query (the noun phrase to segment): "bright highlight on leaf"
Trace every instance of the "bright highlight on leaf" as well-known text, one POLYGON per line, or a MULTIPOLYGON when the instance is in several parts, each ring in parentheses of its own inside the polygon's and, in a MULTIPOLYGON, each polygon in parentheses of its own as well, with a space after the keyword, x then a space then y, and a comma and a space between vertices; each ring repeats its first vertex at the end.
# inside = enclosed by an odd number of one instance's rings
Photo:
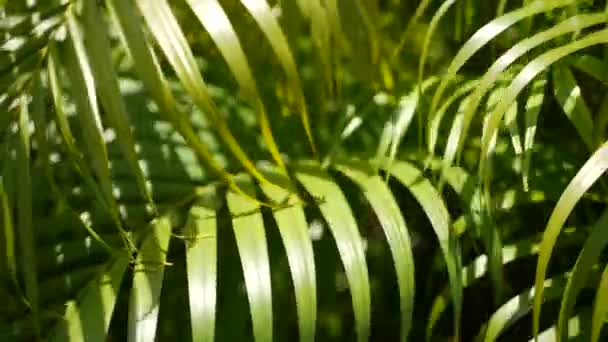
POLYGON ((535 281, 535 289, 533 325, 535 337, 539 331, 539 322, 544 289, 543 283, 548 265, 555 243, 564 223, 575 206, 586 191, 592 186, 608 167, 608 142, 601 146, 578 172, 563 192, 550 217, 544 233, 538 260, 535 281))

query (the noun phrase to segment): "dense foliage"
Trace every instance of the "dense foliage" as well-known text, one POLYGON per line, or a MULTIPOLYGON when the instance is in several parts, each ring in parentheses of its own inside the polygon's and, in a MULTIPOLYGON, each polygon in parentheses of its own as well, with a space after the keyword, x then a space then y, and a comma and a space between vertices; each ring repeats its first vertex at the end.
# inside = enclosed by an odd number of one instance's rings
POLYGON ((607 220, 608 189, 602 175, 608 167, 608 4, 602 0, 435 1, 371 0, 0 0, 0 340, 5 341, 190 341, 354 341, 446 341, 600 340, 608 309, 607 220))

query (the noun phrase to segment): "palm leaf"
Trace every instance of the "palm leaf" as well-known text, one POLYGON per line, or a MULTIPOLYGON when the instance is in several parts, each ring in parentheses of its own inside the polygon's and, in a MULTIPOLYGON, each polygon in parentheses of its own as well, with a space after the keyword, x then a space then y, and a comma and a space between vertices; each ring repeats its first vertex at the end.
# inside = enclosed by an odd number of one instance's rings
POLYGON ((604 172, 608 167, 606 155, 608 145, 604 144, 600 149, 596 151, 580 170, 562 194, 554 209, 548 222, 544 233, 538 260, 535 281, 535 291, 533 325, 535 337, 538 333, 541 308, 543 297, 543 283, 548 265, 553 249, 556 240, 566 219, 576 204, 582 196, 604 172))
POLYGON ((253 333, 256 341, 272 341, 273 330, 271 282, 265 231, 259 204, 251 199, 255 197, 253 184, 246 176, 239 184, 248 197, 230 191, 227 195, 227 201, 232 217, 232 223, 244 275, 253 326, 253 333))
POLYGON ((321 200, 320 209, 336 242, 345 271, 351 293, 355 320, 355 328, 358 341, 365 341, 369 338, 370 318, 370 286, 362 240, 351 210, 339 187, 332 182, 331 178, 314 163, 308 163, 297 170, 296 177, 313 197, 321 200))

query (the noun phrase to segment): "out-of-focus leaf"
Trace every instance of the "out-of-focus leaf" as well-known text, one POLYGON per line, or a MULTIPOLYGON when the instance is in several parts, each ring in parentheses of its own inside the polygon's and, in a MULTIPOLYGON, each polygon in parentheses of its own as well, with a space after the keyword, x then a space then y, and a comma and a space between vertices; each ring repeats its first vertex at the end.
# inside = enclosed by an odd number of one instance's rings
POLYGON ((295 97, 296 105, 311 148, 315 152, 316 150, 310 125, 306 102, 303 92, 296 64, 290 51, 288 43, 278 22, 266 1, 267 0, 241 0, 241 3, 246 7, 265 35, 278 59, 288 79, 288 85, 290 90, 295 97))
MULTIPOLYGON (((113 195, 108 156, 103 136, 103 129, 98 108, 94 80, 83 44, 82 33, 75 18, 73 13, 69 13, 67 21, 68 25, 69 38, 63 50, 64 65, 71 83, 71 88, 78 111, 77 119, 83 132, 82 137, 88 152, 88 156, 91 160, 92 168, 95 175, 100 184, 100 190, 111 214, 129 249, 134 251, 135 247, 122 227, 117 204, 113 195)), ((68 127, 65 120, 61 133, 66 137, 64 129, 68 127)))
POLYGON ((394 64, 400 52, 403 48, 408 40, 410 32, 424 14, 429 5, 431 4, 432 0, 422 0, 419 4, 411 18, 410 18, 406 27, 401 36, 401 40, 397 46, 394 50, 391 57, 391 64, 394 64))
POLYGON ((90 67, 98 93, 99 99, 105 110, 106 116, 116 133, 117 141, 129 163, 143 197, 148 203, 152 204, 153 200, 135 150, 135 143, 129 122, 127 110, 121 95, 117 78, 112 61, 112 53, 110 43, 105 29, 107 25, 104 21, 103 14, 99 9, 97 3, 93 1, 85 1, 83 8, 83 29, 84 44, 90 63, 90 67))
POLYGON ((237 81, 246 101, 253 107, 257 114, 259 123, 261 127, 262 136, 274 161, 285 174, 287 172, 274 138, 263 101, 259 93, 252 73, 239 40, 228 18, 217 0, 205 0, 201 1, 193 0, 187 0, 187 2, 194 13, 210 35, 215 44, 224 58, 237 81))
POLYGON ((91 281, 76 300, 69 301, 63 318, 53 329, 50 336, 50 341, 55 342, 61 342, 65 341, 76 342, 86 341, 97 342, 102 342, 106 341, 106 335, 113 312, 122 280, 124 274, 129 260, 127 255, 122 254, 114 257, 105 272, 95 279, 91 281))
POLYGON ((298 324, 300 341, 310 342, 314 340, 317 315, 317 295, 315 267, 312 242, 310 238, 301 200, 289 183, 288 179, 276 173, 266 173, 273 184, 261 184, 262 192, 274 203, 284 203, 280 206, 272 210, 287 256, 294 288, 298 315, 298 324), (272 185, 279 184, 280 186, 272 185))
POLYGON ((561 303, 557 326, 557 342, 565 340, 568 333, 567 328, 567 321, 570 317, 580 291, 586 284, 592 268, 597 262, 602 251, 608 242, 608 232, 605 228, 608 223, 608 211, 605 211, 598 221, 591 227, 591 232, 585 243, 580 253, 568 279, 562 298, 561 303))
POLYGON ((604 172, 608 167, 608 143, 606 143, 595 152, 587 161, 563 192, 550 217, 543 235, 537 266, 535 280, 535 288, 536 294, 534 302, 533 325, 533 331, 535 337, 538 334, 541 309, 543 298, 543 285, 548 265, 555 243, 564 223, 576 204, 583 195, 604 172))
POLYGON ((361 75, 362 78, 373 79, 375 70, 378 70, 378 65, 380 56, 379 52, 379 43, 373 17, 365 5, 366 1, 354 0, 338 0, 338 14, 341 24, 341 28, 349 42, 352 50, 351 53, 354 65, 354 72, 361 75))
MULTIPOLYGON (((588 322, 588 316, 584 315, 578 315, 573 317, 568 320, 569 333, 568 338, 569 341, 587 341, 589 338, 587 331, 586 322, 588 322)), ((539 335, 537 340, 533 339, 530 339, 529 342, 554 342, 556 339, 556 327, 555 325, 545 330, 539 335)))
POLYGON ((14 170, 19 173, 16 179, 17 184, 16 191, 17 227, 17 235, 19 243, 21 259, 19 263, 20 268, 23 272, 25 283, 25 294, 29 304, 36 336, 40 336, 41 331, 39 299, 38 274, 36 259, 36 253, 35 238, 32 225, 33 216, 32 207, 32 183, 30 169, 31 165, 30 158, 30 122, 28 104, 29 106, 27 95, 21 95, 19 106, 18 133, 19 137, 17 145, 17 156, 16 160, 17 166, 14 170))
POLYGON ((128 325, 128 341, 154 341, 156 334, 161 292, 171 231, 171 223, 169 217, 163 216, 152 221, 150 231, 142 244, 137 255, 133 278, 133 284, 130 297, 128 325))
POLYGON ((179 26, 166 0, 149 1, 145 0, 136 0, 139 8, 143 15, 148 27, 172 66, 185 89, 192 97, 193 102, 206 114, 224 142, 232 152, 245 169, 249 173, 262 183, 267 182, 242 149, 238 141, 234 137, 222 116, 211 98, 207 87, 198 68, 191 50, 182 31, 179 26))
POLYGON ((212 170, 228 183, 232 183, 232 178, 214 159, 208 148, 199 138, 192 127, 191 120, 186 114, 178 110, 174 97, 164 76, 154 53, 143 32, 139 22, 135 19, 140 15, 130 1, 116 0, 110 0, 108 4, 111 11, 118 19, 130 53, 138 63, 134 63, 135 70, 156 103, 160 109, 160 113, 166 117, 172 124, 176 131, 180 133, 188 144, 212 170))
POLYGON ((370 331, 370 309, 371 304, 369 278, 362 239, 351 210, 341 190, 328 174, 321 170, 315 162, 302 163, 297 170, 296 177, 313 197, 320 199, 319 208, 328 225, 336 243, 345 271, 351 294, 355 319, 355 330, 357 334, 357 340, 361 342, 367 341, 370 331))
POLYGON ((460 249, 455 238, 454 234, 451 230, 450 219, 449 213, 439 193, 417 168, 406 162, 396 162, 385 169, 408 189, 421 206, 431 224, 438 239, 441 250, 447 267, 451 293, 453 302, 454 318, 454 334, 458 340, 460 328, 462 304, 462 282, 460 278, 461 268, 461 260, 460 249))
MULTIPOLYGON (((440 22, 443 17, 455 2, 455 0, 445 0, 437 10, 431 19, 430 23, 425 35, 421 54, 419 59, 418 66, 418 85, 421 85, 424 78, 424 69, 426 65, 430 45, 434 34, 440 22)), ((435 115, 432 111, 430 115, 435 115)))
POLYGON ((310 22, 312 40, 316 47, 319 55, 319 62, 324 81, 325 88, 331 99, 335 96, 336 90, 334 86, 336 76, 332 64, 332 52, 336 52, 332 48, 331 44, 332 32, 332 28, 330 25, 330 15, 319 0, 297 0, 297 4, 304 17, 308 19, 310 22))
POLYGON ((18 285, 17 274, 18 269, 16 253, 16 238, 13 211, 16 204, 15 191, 15 174, 14 169, 16 162, 13 153, 14 149, 12 142, 15 139, 8 138, 4 143, 1 160, 3 164, 0 175, 0 196, 2 224, 2 240, 3 244, 1 257, 2 269, 6 271, 14 285, 18 285))
POLYGON ((214 342, 217 293, 217 228, 216 211, 214 207, 215 193, 211 192, 208 197, 202 199, 190 209, 186 232, 186 251, 188 286, 192 335, 193 341, 214 342))
POLYGON ((358 184, 377 215, 389 245, 395 266, 399 288, 401 316, 401 340, 406 340, 411 329, 414 306, 415 289, 414 262, 410 238, 407 226, 399 207, 390 190, 380 176, 375 174, 373 169, 359 165, 340 165, 336 168, 358 184))
POLYGON ((258 202, 254 201, 255 195, 255 190, 249 177, 243 177, 239 184, 240 189, 244 191, 247 196, 233 192, 227 192, 227 202, 232 218, 232 223, 243 272, 250 307, 254 338, 256 342, 272 341, 273 329, 272 296, 269 258, 264 223, 258 202))

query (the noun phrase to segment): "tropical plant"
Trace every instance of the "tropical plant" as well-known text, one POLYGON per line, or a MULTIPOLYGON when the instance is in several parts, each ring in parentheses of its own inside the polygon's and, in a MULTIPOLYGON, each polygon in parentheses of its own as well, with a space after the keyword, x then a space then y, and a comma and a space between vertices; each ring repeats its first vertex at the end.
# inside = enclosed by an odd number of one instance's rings
POLYGON ((608 190, 601 176, 608 167, 608 3, 598 0, 446 1, 352 0, 104 0, 0 0, 0 300, 0 341, 140 341, 403 340, 600 340, 608 306, 608 269, 605 256, 608 190))

